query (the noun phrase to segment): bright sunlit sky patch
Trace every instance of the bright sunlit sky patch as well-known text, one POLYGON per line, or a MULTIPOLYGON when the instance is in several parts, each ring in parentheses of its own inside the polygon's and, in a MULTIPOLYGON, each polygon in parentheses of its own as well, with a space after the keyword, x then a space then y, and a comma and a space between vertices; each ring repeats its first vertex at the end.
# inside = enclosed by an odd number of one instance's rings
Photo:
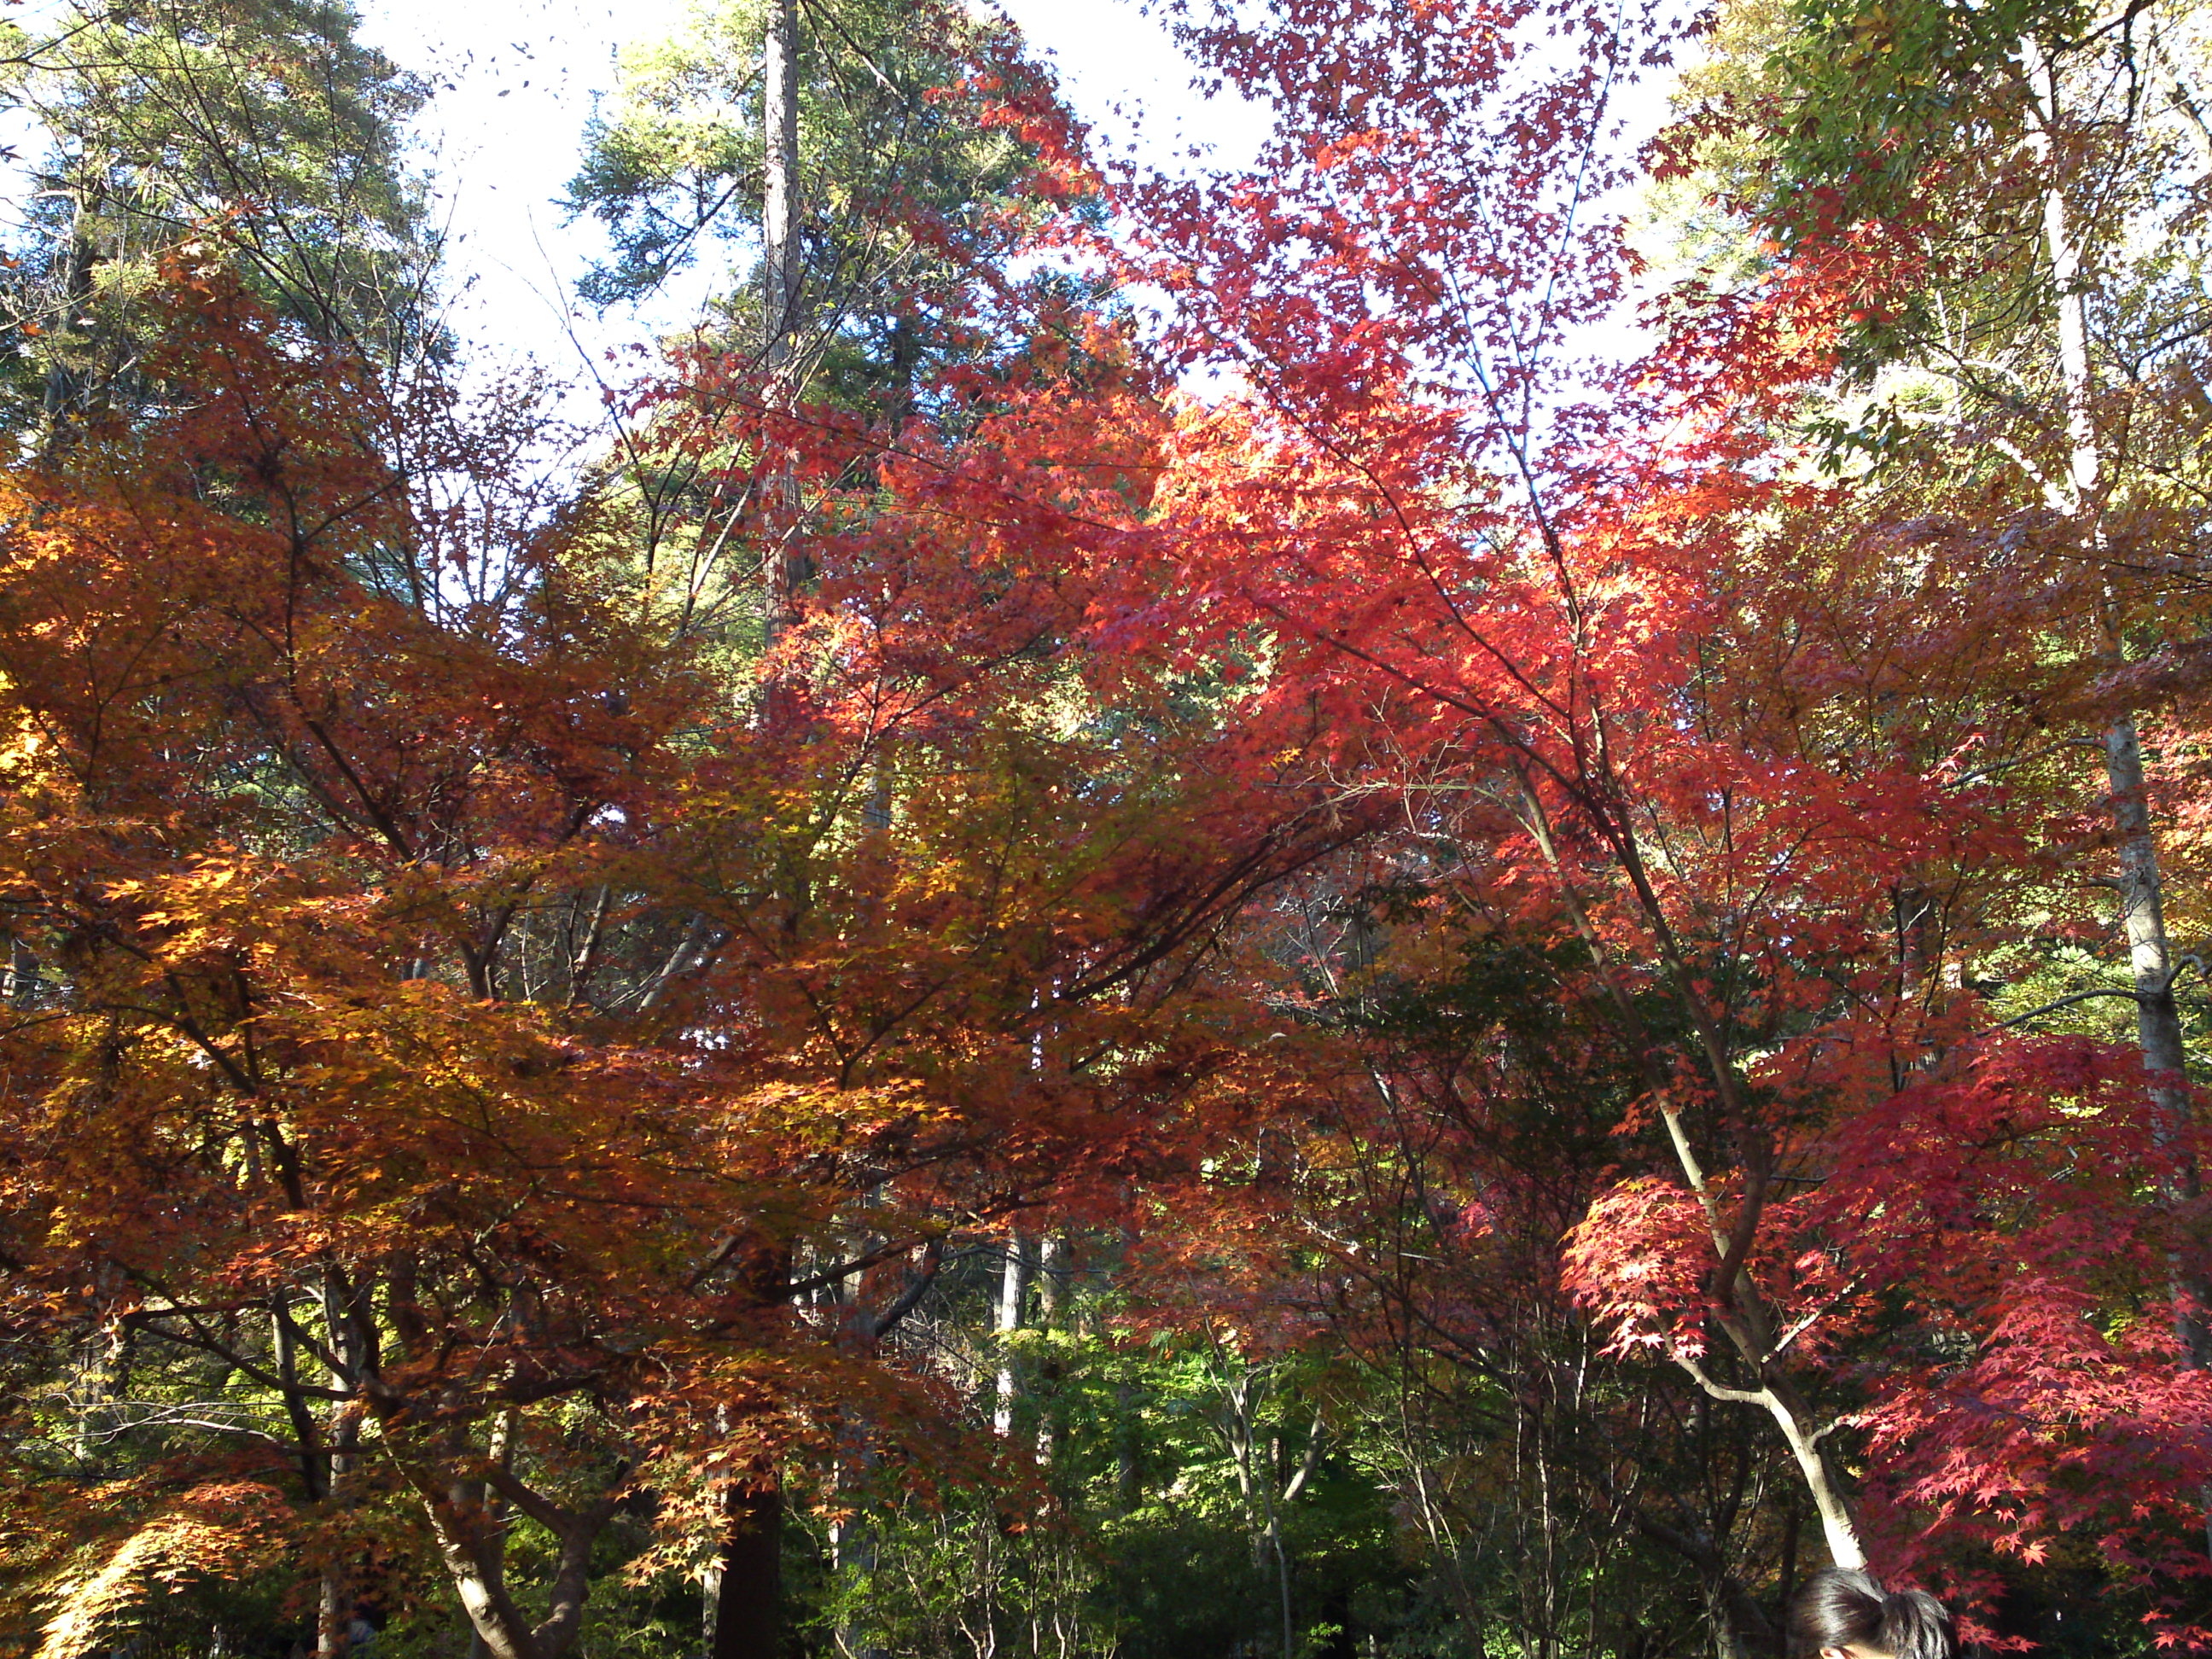
MULTIPOLYGON (((471 366, 485 371, 531 358, 577 386, 567 406, 576 418, 591 419, 599 404, 592 376, 626 381, 636 364, 626 353, 691 323, 716 272, 710 269, 681 276, 641 307, 602 314, 575 299, 574 284, 607 250, 596 223, 572 220, 560 204, 579 165, 586 124, 614 87, 618 50, 677 31, 698 0, 362 0, 361 37, 430 82, 435 94, 416 131, 436 192, 435 215, 448 234, 449 319, 471 366)), ((1254 155, 1265 131, 1264 112, 1230 95, 1207 100, 1193 88, 1191 64, 1137 0, 971 0, 1004 11, 1058 72, 1064 94, 1106 151, 1177 167, 1194 143, 1232 166, 1254 155)), ((1668 77, 1626 88, 1614 107, 1639 134, 1655 129, 1668 77)), ((0 142, 33 151, 38 143, 20 112, 0 113, 0 142)), ((0 198, 21 198, 27 190, 27 158, 0 169, 0 198)), ((1607 340, 1580 343, 1609 352, 1632 343, 1636 327, 1624 316, 1607 340)), ((31 0, 21 19, 30 26, 53 5, 31 0)))
MULTIPOLYGON (((533 357, 564 376, 605 367, 605 354, 684 325, 696 313, 707 274, 673 283, 641 312, 622 309, 604 317, 574 300, 574 283, 606 249, 594 223, 570 221, 559 202, 577 167, 585 125, 614 84, 616 52, 625 44, 661 37, 681 26, 691 0, 366 0, 361 37, 432 82, 438 94, 421 128, 437 182, 440 217, 449 231, 455 329, 474 356, 533 357)), ((1127 0, 1002 0, 1035 49, 1048 55, 1076 111, 1121 150, 1129 144, 1139 110, 1146 147, 1210 142, 1224 158, 1249 155, 1261 131, 1256 112, 1228 100, 1204 100, 1190 87, 1190 67, 1163 30, 1127 0)))

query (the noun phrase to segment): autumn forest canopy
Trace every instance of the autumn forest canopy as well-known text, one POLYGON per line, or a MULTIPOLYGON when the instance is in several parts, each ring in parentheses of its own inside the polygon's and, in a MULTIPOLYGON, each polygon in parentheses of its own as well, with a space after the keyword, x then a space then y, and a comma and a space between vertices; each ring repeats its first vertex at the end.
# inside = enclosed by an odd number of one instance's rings
POLYGON ((0 289, 0 1656, 35 1659, 1782 1659, 1793 1592, 1831 1563, 1940 1594, 1988 1652, 2133 1656, 2212 1648, 2212 9, 2164 0, 1158 0, 1194 76, 1258 107, 1267 137, 1235 161, 1097 143, 1016 28, 976 0, 714 0, 621 58, 560 209, 603 234, 605 258, 566 278, 610 316, 681 281, 711 296, 697 320, 596 363, 586 401, 467 337, 421 123, 440 89, 368 47, 345 0, 67 0, 0 14, 0 98, 15 146, 0 289))

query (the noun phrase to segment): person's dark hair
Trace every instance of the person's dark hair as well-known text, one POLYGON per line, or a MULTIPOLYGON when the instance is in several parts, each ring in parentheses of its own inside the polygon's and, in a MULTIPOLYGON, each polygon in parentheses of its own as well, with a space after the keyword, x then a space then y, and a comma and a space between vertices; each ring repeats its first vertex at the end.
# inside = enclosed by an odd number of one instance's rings
POLYGON ((1830 1567, 1813 1575, 1792 1600, 1789 1620, 1792 1650, 1798 1659, 1815 1659, 1823 1647, 1856 1646, 1893 1656, 1894 1659, 1954 1659, 1958 1648, 1948 1613, 1934 1596, 1916 1590, 1888 1595, 1871 1576, 1863 1571, 1830 1567))

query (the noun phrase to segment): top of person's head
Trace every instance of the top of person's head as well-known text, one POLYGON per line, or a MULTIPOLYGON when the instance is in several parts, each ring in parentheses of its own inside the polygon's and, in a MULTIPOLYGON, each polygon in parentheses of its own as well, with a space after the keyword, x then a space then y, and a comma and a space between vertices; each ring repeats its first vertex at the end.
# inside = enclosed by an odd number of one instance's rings
POLYGON ((1818 1659, 1825 1651, 1856 1649, 1865 1654, 1889 1656, 1889 1659, 1954 1659, 1958 1647, 1948 1613, 1935 1597, 1917 1589, 1890 1595, 1865 1571, 1830 1567, 1814 1574, 1793 1599, 1789 1617, 1791 1650, 1796 1659, 1818 1659))

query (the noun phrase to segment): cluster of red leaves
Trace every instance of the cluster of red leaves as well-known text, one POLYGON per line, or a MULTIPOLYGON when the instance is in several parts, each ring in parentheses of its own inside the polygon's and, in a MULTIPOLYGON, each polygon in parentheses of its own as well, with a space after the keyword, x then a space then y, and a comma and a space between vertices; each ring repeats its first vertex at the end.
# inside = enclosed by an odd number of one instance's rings
MULTIPOLYGON (((2198 1150, 2158 1128, 2135 1052, 1990 1030, 1987 953, 2074 926, 2099 785, 2052 753, 2053 724, 2088 719, 2087 671, 2049 644, 2078 637, 2097 598, 2076 528, 1999 489, 1900 522, 1878 491, 1818 483, 1784 422, 1856 332, 1893 313, 1926 269, 1911 222, 1856 220, 1729 293, 1688 284, 1662 310, 1661 345, 1628 370, 1577 380, 1555 343, 1618 301, 1624 261, 1589 201, 1612 181, 1602 144, 1610 88, 1671 43, 1664 21, 1560 4, 1322 3, 1176 9, 1200 60, 1276 112, 1275 135, 1248 173, 1129 185, 1127 272, 1176 295, 1175 362, 1217 371, 1164 438, 1149 514, 1115 544, 1140 570, 1101 638, 1149 638, 1170 665, 1242 677, 1238 717, 1308 729, 1339 798, 1393 810, 1404 887, 1452 896, 1407 927, 1476 914, 1515 937, 1570 940, 1585 965, 1543 991, 1589 1012, 1645 1088, 1623 1132, 1624 1177, 1574 1227, 1565 1273, 1620 1354, 1662 1353, 1724 1372, 1723 1385, 1828 1401, 1878 1558, 1902 1571, 1963 1571, 1992 1551, 2032 1559, 2078 1533, 2120 1579, 2185 1590, 2202 1567, 2203 1382, 2172 1347, 2169 1256, 2199 1249, 2194 1212, 2167 1200, 2198 1150)), ((1352 1282, 1376 1272, 1323 1229, 1305 1237, 1352 1282)))

